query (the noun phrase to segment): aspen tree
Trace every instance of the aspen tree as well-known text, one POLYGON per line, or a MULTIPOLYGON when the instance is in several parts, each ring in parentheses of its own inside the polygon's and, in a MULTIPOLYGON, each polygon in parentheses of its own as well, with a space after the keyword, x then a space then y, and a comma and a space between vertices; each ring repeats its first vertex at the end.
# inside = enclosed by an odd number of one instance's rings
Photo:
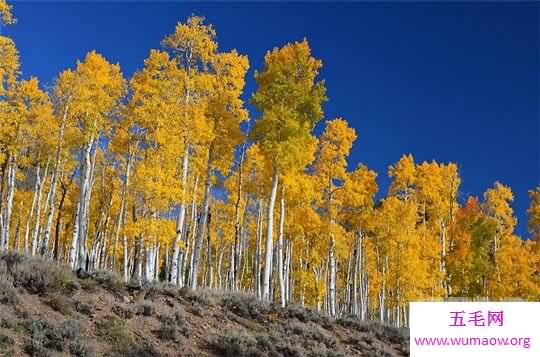
POLYGON ((527 208, 528 220, 527 226, 533 240, 539 244, 540 244, 540 185, 533 190, 529 190, 528 193, 531 201, 528 210, 527 208))
MULTIPOLYGON (((182 124, 178 127, 186 129, 179 136, 184 147, 182 154, 182 183, 185 187, 188 169, 190 152, 193 145, 203 142, 208 133, 206 126, 205 115, 207 97, 205 93, 209 84, 206 72, 217 49, 217 44, 215 40, 216 33, 212 26, 204 24, 204 17, 192 16, 184 23, 178 23, 174 32, 162 39, 162 46, 173 54, 179 69, 183 74, 184 78, 180 84, 183 92, 178 98, 178 104, 183 106, 182 114, 177 118, 182 124)), ((178 212, 176 234, 173 244, 173 250, 171 274, 171 281, 176 283, 178 279, 178 267, 185 258, 184 253, 180 251, 180 241, 184 235, 186 203, 185 199, 181 198, 178 212)))
POLYGON ((316 155, 316 159, 313 165, 318 182, 318 187, 322 194, 321 208, 324 212, 326 224, 325 232, 328 236, 329 276, 328 296, 329 300, 329 312, 332 316, 336 315, 337 284, 336 269, 336 236, 338 203, 335 196, 337 192, 343 188, 343 182, 346 176, 347 157, 356 138, 355 130, 349 127, 347 122, 343 119, 339 118, 333 120, 327 121, 325 129, 319 140, 316 155))
POLYGON ((97 143, 104 132, 110 124, 110 115, 118 104, 120 97, 124 94, 125 84, 119 66, 110 64, 99 54, 94 51, 87 54, 83 62, 78 62, 75 70, 72 75, 67 72, 63 78, 69 82, 72 99, 70 114, 74 119, 76 127, 80 130, 81 140, 81 152, 82 156, 80 182, 80 194, 77 211, 78 228, 76 249, 77 253, 74 263, 74 268, 86 268, 86 241, 88 234, 89 207, 92 189, 92 177, 94 173, 94 157, 97 143))
POLYGON ((261 114, 261 118, 256 121, 252 134, 254 141, 258 143, 262 153, 269 164, 271 172, 271 187, 268 199, 267 212, 266 236, 263 284, 263 300, 270 300, 270 289, 273 243, 273 230, 274 226, 273 217, 280 173, 295 167, 305 167, 312 159, 315 140, 311 133, 315 125, 323 116, 321 105, 326 99, 324 82, 316 79, 322 65, 321 61, 313 58, 307 40, 288 44, 281 48, 276 48, 266 53, 263 71, 257 71, 255 77, 258 88, 250 100, 261 114))
POLYGON ((36 77, 31 79, 17 82, 8 90, 4 104, 1 108, 3 121, 0 131, 0 148, 6 157, 3 167, 2 182, 4 186, 5 197, 2 197, 1 214, 0 251, 6 246, 10 237, 10 228, 14 194, 16 189, 16 181, 17 169, 20 164, 25 165, 34 161, 29 157, 31 152, 37 157, 46 156, 50 143, 48 139, 44 138, 46 130, 52 124, 52 107, 48 95, 40 89, 36 77))
POLYGON ((17 20, 13 17, 12 10, 12 6, 7 3, 6 0, 0 0, 0 27, 2 23, 6 25, 14 24, 17 20))
POLYGON ((203 201, 201 216, 193 252, 193 264, 191 268, 191 288, 195 289, 197 285, 200 250, 203 242, 206 223, 208 218, 209 204, 213 175, 216 170, 224 174, 228 173, 233 157, 234 149, 241 141, 243 137, 240 131, 240 123, 247 119, 247 112, 243 106, 243 102, 240 98, 245 82, 244 80, 245 74, 249 67, 247 57, 238 54, 235 50, 229 53, 218 53, 210 60, 213 68, 211 81, 212 85, 212 93, 209 97, 207 116, 208 124, 211 135, 207 142, 208 146, 203 201))

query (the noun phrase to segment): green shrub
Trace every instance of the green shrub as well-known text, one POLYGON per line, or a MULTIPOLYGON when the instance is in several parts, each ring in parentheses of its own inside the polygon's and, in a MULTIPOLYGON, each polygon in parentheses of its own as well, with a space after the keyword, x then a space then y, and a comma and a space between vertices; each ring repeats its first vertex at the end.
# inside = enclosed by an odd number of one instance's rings
POLYGON ((268 303, 262 301, 251 295, 239 293, 230 293, 225 295, 222 301, 222 305, 227 309, 237 315, 246 318, 250 318, 259 321, 264 320, 265 316, 269 314, 272 309, 268 303))
POLYGON ((71 271, 64 267, 59 266, 43 260, 39 258, 33 258, 31 259, 27 259, 24 264, 17 264, 12 268, 12 272, 15 286, 21 286, 31 293, 43 295, 58 292, 67 288, 73 281, 74 277, 71 271))
POLYGON ((198 303, 204 306, 211 306, 216 305, 219 299, 218 295, 221 293, 218 291, 204 288, 193 290, 187 287, 183 287, 178 292, 181 296, 192 303, 198 303))
POLYGON ((70 320, 57 324, 41 319, 26 319, 21 323, 30 335, 30 339, 25 344, 25 351, 32 356, 50 356, 51 354, 49 350, 55 350, 60 352, 64 351, 66 341, 75 339, 80 336, 80 327, 78 323, 70 320))
POLYGON ((114 307, 113 305, 112 311, 118 316, 123 319, 129 319, 133 317, 134 313, 132 309, 126 306, 119 305, 115 305, 114 307))
POLYGON ((279 310, 279 315, 284 319, 297 319, 303 322, 313 322, 319 324, 327 329, 331 328, 331 320, 328 316, 323 313, 310 308, 304 307, 300 305, 296 304, 291 304, 286 307, 279 310))
POLYGON ((24 349, 26 353, 32 357, 51 357, 53 356, 51 352, 41 344, 41 342, 32 338, 32 339, 27 340, 24 346, 24 349))
POLYGON ((118 275, 110 271, 104 270, 100 270, 92 274, 92 278, 100 285, 106 289, 114 293, 119 293, 123 291, 125 287, 125 285, 122 280, 118 276, 118 275))
POLYGON ((214 349, 220 356, 231 357, 254 357, 263 355, 263 351, 259 350, 257 346, 257 341, 253 336, 241 331, 228 331, 219 333, 211 340, 211 344, 214 349))
MULTIPOLYGON (((9 305, 13 305, 17 304, 18 300, 18 295, 17 291, 14 286, 12 276, 10 270, 12 269, 7 265, 6 261, 0 258, 0 304, 9 305)), ((3 255, 2 258, 6 258, 6 255, 3 255)))
POLYGON ((152 303, 148 302, 142 302, 135 307, 135 312, 137 315, 141 315, 149 317, 150 316, 154 315, 155 311, 155 307, 152 303))
POLYGON ((71 341, 69 345, 69 350, 72 356, 79 357, 92 357, 96 356, 96 355, 93 349, 84 339, 80 338, 76 338, 71 341))
POLYGON ((17 290, 14 287, 10 282, 4 280, 0 280, 0 304, 9 305, 15 305, 19 302, 17 290))
POLYGON ((159 319, 161 323, 160 329, 157 332, 159 337, 164 340, 169 340, 173 341, 178 342, 180 338, 179 334, 189 337, 189 330, 185 322, 183 315, 180 311, 176 311, 173 316, 165 315, 160 315, 159 319))
POLYGON ((12 273, 14 267, 23 262, 26 258, 22 255, 16 252, 12 251, 7 251, 9 252, 5 252, 0 255, 0 261, 4 263, 9 273, 12 273))
POLYGON ((95 313, 95 307, 94 305, 82 302, 76 302, 75 307, 76 311, 84 315, 89 316, 93 316, 95 313))
POLYGON ((8 356, 9 355, 13 355, 13 346, 15 342, 13 338, 10 336, 2 334, 0 334, 0 355, 4 355, 8 356))
POLYGON ((71 313, 72 309, 72 302, 62 294, 55 294, 50 297, 46 299, 45 298, 45 303, 51 307, 54 310, 63 314, 67 314, 71 313))
POLYGON ((121 351, 129 349, 129 347, 134 345, 133 337, 131 333, 127 328, 124 322, 118 318, 111 316, 107 316, 104 320, 97 323, 96 329, 96 333, 101 339, 112 347, 113 351, 121 351))
POLYGON ((398 328, 375 321, 362 321, 353 317, 347 317, 336 320, 337 323, 347 328, 351 328, 363 333, 365 333, 387 344, 392 344, 399 345, 401 350, 405 355, 409 355, 409 331, 405 328, 398 328))
POLYGON ((119 357, 154 357, 160 355, 152 346, 145 342, 138 344, 135 340, 132 333, 125 324, 125 322, 113 316, 109 316, 96 325, 96 332, 97 336, 111 347, 112 356, 119 357))

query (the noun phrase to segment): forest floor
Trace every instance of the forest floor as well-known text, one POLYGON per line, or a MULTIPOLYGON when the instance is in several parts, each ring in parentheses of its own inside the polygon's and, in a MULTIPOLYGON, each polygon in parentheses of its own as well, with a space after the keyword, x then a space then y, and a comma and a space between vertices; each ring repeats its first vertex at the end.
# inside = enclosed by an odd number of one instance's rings
POLYGON ((204 289, 192 291, 163 284, 154 284, 135 289, 125 285, 113 273, 99 272, 86 279, 79 279, 68 268, 35 258, 28 259, 16 254, 0 254, 0 356, 73 356, 86 357, 109 356, 114 357, 189 356, 408 356, 409 344, 408 331, 372 322, 363 322, 354 318, 333 319, 319 312, 296 305, 285 308, 259 301, 253 295, 204 289))

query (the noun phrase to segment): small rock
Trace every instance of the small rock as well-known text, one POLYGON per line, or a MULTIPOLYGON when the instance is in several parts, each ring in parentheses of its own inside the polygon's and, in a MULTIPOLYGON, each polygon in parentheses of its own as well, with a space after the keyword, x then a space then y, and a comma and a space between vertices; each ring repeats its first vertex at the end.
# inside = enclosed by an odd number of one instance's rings
POLYGON ((90 275, 84 269, 80 268, 78 270, 77 268, 76 274, 79 279, 86 279, 90 277, 90 275))

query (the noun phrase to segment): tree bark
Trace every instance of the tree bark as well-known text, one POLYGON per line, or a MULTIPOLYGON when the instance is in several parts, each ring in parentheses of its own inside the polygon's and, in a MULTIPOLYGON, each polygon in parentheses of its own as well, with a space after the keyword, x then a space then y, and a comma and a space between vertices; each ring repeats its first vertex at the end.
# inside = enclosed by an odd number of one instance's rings
POLYGON ((29 254, 30 250, 29 251, 29 246, 30 228, 33 217, 34 212, 36 208, 38 197, 39 183, 41 179, 40 174, 41 167, 37 164, 36 171, 36 177, 35 181, 33 198, 31 208, 29 212, 25 230, 24 246, 24 250, 25 254, 29 254))
POLYGON ((67 195, 67 189, 66 187, 62 185, 62 194, 60 200, 56 222, 55 235, 54 247, 53 254, 54 260, 57 261, 58 259, 59 242, 60 232, 60 228, 62 216, 62 212, 65 201, 65 199, 67 195))
POLYGON ((278 185, 278 173, 275 169, 272 178, 272 186, 270 194, 268 203, 267 224, 266 245, 265 258, 264 270, 263 283, 263 295, 262 293, 263 300, 268 301, 270 300, 270 282, 272 270, 273 241, 273 214, 277 191, 278 185))
MULTIPOLYGON (((128 155, 128 159, 126 165, 125 176, 125 180, 122 186, 120 207, 119 210, 116 227, 114 239, 112 263, 112 268, 115 269, 118 244, 119 239, 122 228, 125 221, 126 201, 129 184, 131 173, 131 169, 135 153, 135 149, 137 145, 135 142, 133 150, 132 148, 128 155)), ((126 282, 128 277, 124 276, 126 282)))
POLYGON ((190 288, 194 290, 197 288, 197 283, 198 269, 200 257, 200 253, 204 237, 206 222, 208 218, 209 208, 209 203, 211 191, 212 182, 211 181, 211 163, 210 158, 207 164, 205 186, 203 204, 201 215, 199 221, 199 225, 195 242, 194 243, 193 255, 191 271, 190 288))
POLYGON ((231 262, 233 267, 232 272, 232 282, 233 290, 236 290, 238 287, 237 282, 237 278, 239 266, 239 244, 241 232, 240 217, 240 209, 242 193, 243 175, 242 171, 245 151, 245 142, 242 146, 242 149, 240 158, 238 171, 237 190, 237 197, 235 205, 235 232, 233 252, 233 261, 231 262))
POLYGON ((36 216, 34 228, 32 235, 32 244, 31 255, 33 256, 37 253, 39 234, 41 227, 40 228, 41 219, 41 206, 42 201, 41 199, 45 182, 47 178, 48 174, 49 160, 47 162, 44 173, 43 177, 40 177, 38 193, 37 201, 36 216))
POLYGON ((11 219, 13 203, 13 198, 15 190, 15 182, 17 166, 17 160, 16 156, 11 156, 8 160, 7 188, 6 199, 6 205, 3 213, 4 213, 2 230, 1 234, 0 251, 7 249, 9 245, 11 219))
POLYGON ((76 268, 81 268, 85 269, 86 251, 85 247, 88 230, 88 215, 92 182, 92 172, 94 167, 91 153, 94 143, 94 139, 92 136, 87 144, 83 154, 83 173, 81 177, 79 206, 78 223, 78 231, 77 252, 78 254, 76 268))
POLYGON ((281 307, 285 307, 286 303, 286 293, 285 284, 283 254, 283 238, 284 232, 285 210, 284 185, 282 186, 280 203, 280 218, 279 225, 277 255, 278 263, 277 267, 278 271, 278 276, 280 288, 280 299, 281 307))
POLYGON ((189 145, 186 145, 185 151, 183 156, 182 167, 182 197, 179 208, 179 212, 177 217, 176 226, 176 234, 173 243, 173 250, 171 266, 171 270, 170 281, 174 284, 178 284, 179 276, 179 271, 180 249, 178 244, 182 239, 184 229, 185 221, 185 210, 186 210, 184 197, 186 190, 188 170, 189 152, 189 145))
POLYGON ((77 267, 78 250, 78 241, 79 233, 78 235, 79 227, 79 220, 80 204, 80 200, 76 206, 76 211, 74 215, 73 223, 72 240, 69 255, 69 264, 73 270, 77 267))
POLYGON ((335 238, 333 234, 331 234, 331 243, 329 251, 329 312, 331 316, 336 316, 336 272, 335 249, 335 238))
POLYGON ((255 251, 254 274, 255 280, 256 294, 258 298, 262 298, 261 279, 261 275, 260 277, 261 269, 261 264, 260 260, 261 254, 262 226, 262 221, 263 203, 261 198, 258 202, 257 217, 256 242, 255 251))

